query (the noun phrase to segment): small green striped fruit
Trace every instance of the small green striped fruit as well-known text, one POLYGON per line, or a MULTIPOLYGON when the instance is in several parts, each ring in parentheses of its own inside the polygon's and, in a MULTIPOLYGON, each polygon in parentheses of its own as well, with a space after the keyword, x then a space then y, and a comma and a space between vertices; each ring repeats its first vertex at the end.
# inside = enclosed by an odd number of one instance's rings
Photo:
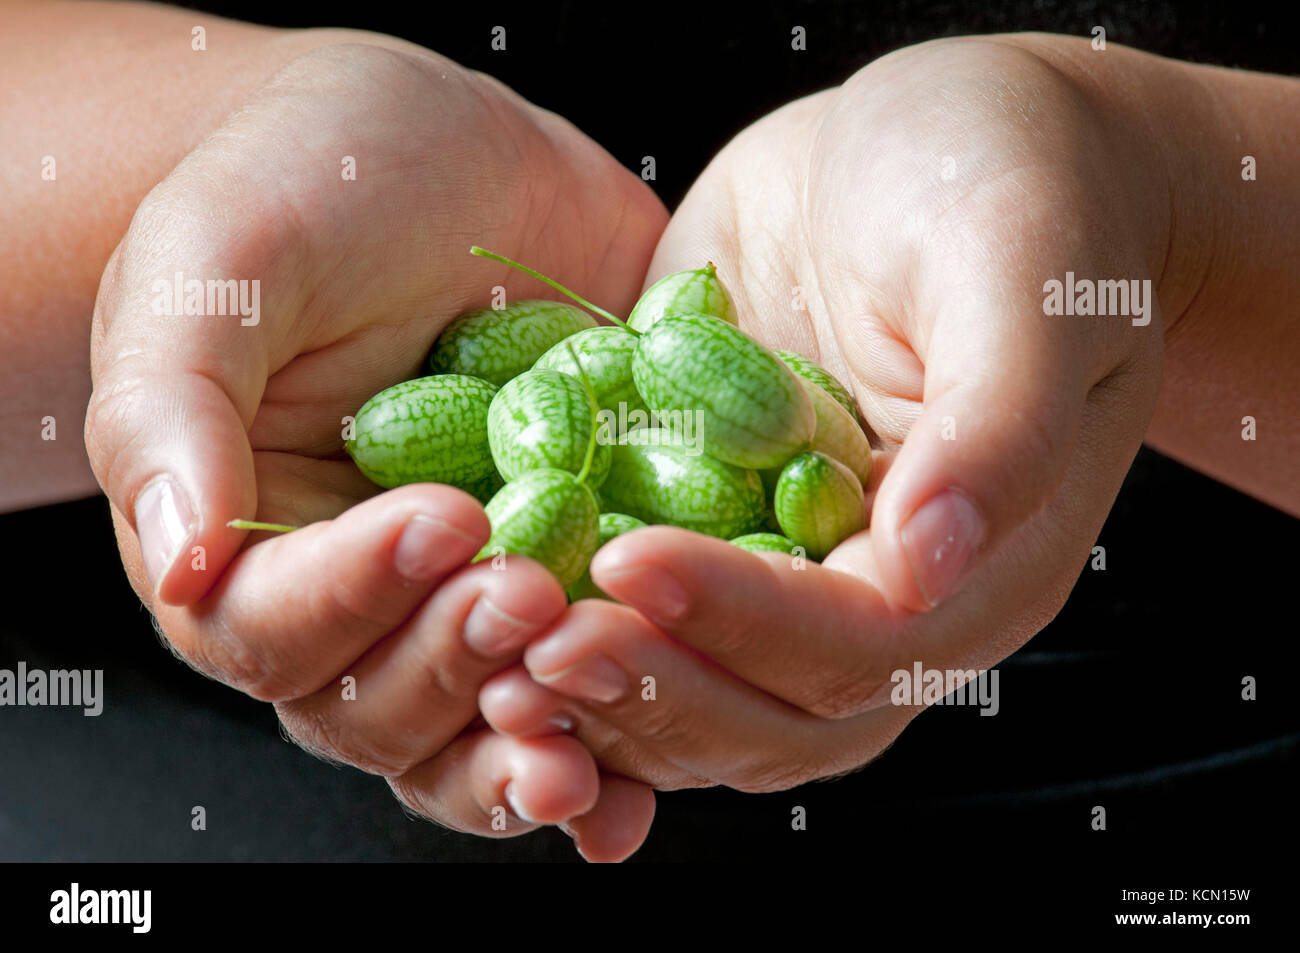
POLYGON ((863 486, 868 483, 872 465, 871 446, 865 434, 857 422, 829 392, 803 379, 803 384, 812 402, 817 421, 811 449, 825 454, 846 465, 855 475, 863 486))
MULTIPOLYGON (((531 470, 544 468, 566 470, 576 474, 582 471, 597 413, 580 378, 556 370, 543 369, 526 372, 507 382, 492 399, 487 419, 487 431, 492 457, 501 476, 510 481, 531 470)), ((593 487, 601 485, 609 468, 611 447, 597 443, 593 455, 588 484, 593 487)))
POLYGON ((491 538, 476 558, 475 562, 506 553, 522 555, 533 559, 549 570, 565 588, 572 585, 582 576, 597 548, 599 514, 591 490, 568 470, 535 469, 506 484, 485 507, 492 529, 491 538))
POLYGON ((614 447, 609 474, 601 490, 603 502, 611 510, 630 515, 651 524, 668 524, 727 539, 753 531, 762 522, 764 507, 763 488, 756 472, 727 464, 674 439, 670 432, 645 427, 626 435, 625 440, 614 447))
POLYGON ((496 476, 488 438, 488 411, 497 388, 485 380, 465 375, 441 375, 399 383, 369 398, 355 416, 352 438, 346 442, 346 450, 366 477, 382 487, 389 488, 417 482, 440 482, 478 493, 496 476))
POLYGON ((800 379, 762 345, 722 320, 699 313, 665 317, 638 338, 632 369, 638 391, 653 411, 698 414, 700 440, 706 452, 721 461, 747 470, 779 466, 809 447, 817 424, 813 405, 800 379))
POLYGON ((539 357, 558 342, 577 332, 598 326, 596 320, 589 314, 576 306, 561 302, 531 299, 514 302, 500 310, 486 308, 474 310, 455 319, 440 335, 429 357, 429 368, 434 374, 453 373, 476 376, 500 386, 532 367, 539 357))
MULTIPOLYGON (((606 512, 600 515, 599 519, 597 551, 612 539, 635 529, 644 528, 647 524, 640 520, 622 513, 606 512)), ((589 566, 580 579, 568 588, 568 594, 571 601, 587 598, 610 598, 591 581, 589 566)))
POLYGON ((705 268, 673 273, 659 280, 642 295, 629 316, 627 324, 635 330, 644 332, 664 317, 675 314, 700 313, 711 315, 737 327, 739 322, 734 304, 721 281, 717 277, 713 264, 709 263, 705 268))
POLYGON ((791 554, 796 545, 785 536, 776 533, 764 532, 757 532, 738 537, 730 541, 733 545, 750 552, 777 552, 787 554, 791 554))
POLYGON ((866 518, 862 486, 851 470, 843 464, 821 453, 813 452, 796 456, 783 470, 776 489, 775 512, 781 528, 792 542, 805 548, 809 558, 820 561, 841 541, 865 527, 866 518))
POLYGON ((581 368, 589 378, 600 408, 618 415, 621 403, 629 415, 635 410, 647 411, 647 407, 637 391, 632 375, 632 361, 637 341, 636 336, 621 328, 602 326, 578 332, 570 338, 553 346, 537 360, 533 369, 550 369, 577 376, 581 368), (577 355, 576 363, 567 348, 570 343, 577 355))
POLYGON ((813 360, 791 351, 779 350, 774 352, 793 372, 808 382, 816 385, 831 395, 860 424, 861 418, 854 400, 849 390, 832 374, 813 360))

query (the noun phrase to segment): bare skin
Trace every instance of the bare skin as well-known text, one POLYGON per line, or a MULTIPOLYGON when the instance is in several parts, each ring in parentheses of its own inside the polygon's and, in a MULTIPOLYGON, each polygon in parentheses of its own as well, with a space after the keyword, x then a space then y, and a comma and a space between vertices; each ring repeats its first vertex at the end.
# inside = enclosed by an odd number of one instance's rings
POLYGON ((1275 119, 1300 110, 1300 82, 1190 66, 1114 47, 1100 54, 1078 39, 1028 35, 942 41, 904 50, 867 66, 843 86, 788 105, 741 133, 701 176, 661 239, 649 278, 712 259, 736 298, 743 326, 765 342, 815 356, 850 384, 879 445, 869 497, 871 528, 843 543, 822 565, 798 569, 780 554, 755 555, 672 528, 651 528, 614 539, 592 562, 593 581, 627 606, 579 602, 526 650, 523 665, 488 682, 479 701, 498 730, 535 737, 563 716, 608 769, 667 788, 711 782, 749 791, 778 790, 859 767, 885 749, 920 709, 892 703, 892 672, 914 668, 969 671, 990 668, 1038 632, 1064 604, 1142 440, 1292 513, 1300 513, 1300 308, 1299 157, 1294 128, 1275 119), (1095 279, 1151 279, 1159 302, 1151 318, 1046 315, 1043 284, 1068 272, 1095 279), (1254 154, 1268 178, 1243 182, 1241 157, 1254 154), (645 673, 656 678, 657 700, 646 703, 639 688, 645 673), (962 500, 927 516, 926 507, 947 493, 962 500), (1241 439, 1246 416, 1258 420, 1258 441, 1241 439), (963 526, 974 528, 968 544, 951 542, 963 526))
POLYGON ((342 422, 374 391, 415 375, 441 327, 503 285, 510 300, 538 295, 538 284, 467 253, 473 241, 511 249, 617 307, 630 309, 667 216, 649 188, 563 120, 525 102, 493 80, 399 40, 345 31, 278 33, 155 6, 6 7, 3 34, 19 53, 47 42, 56 54, 7 60, 20 72, 5 89, 62 90, 69 105, 53 114, 36 94, 7 104, 3 125, 21 129, 27 152, 7 156, 4 175, 20 198, 7 208, 6 242, 27 255, 4 283, 11 330, 41 329, 5 352, 16 432, 37 434, 44 413, 59 417, 59 451, 35 461, 30 442, 6 441, 7 505, 16 507, 90 492, 85 459, 110 499, 127 574, 177 653, 203 672, 274 705, 289 734, 315 753, 384 776, 407 806, 447 826, 490 836, 514 836, 544 824, 566 823, 588 859, 619 860, 640 846, 654 812, 653 794, 646 786, 598 772, 590 753, 571 737, 522 741, 489 731, 477 715, 477 692, 486 678, 517 660, 527 639, 564 610, 564 592, 548 573, 526 560, 506 574, 468 563, 488 539, 489 525, 478 501, 446 486, 416 485, 381 495, 341 453, 342 422), (155 314, 153 282, 176 274, 261 282, 261 318, 155 314), (258 545, 224 524, 235 516, 311 527, 258 545), (59 157, 57 186, 38 177, 44 151, 59 157), (189 87, 183 111, 166 93, 168 77, 189 87), (207 27, 207 53, 190 50, 191 25, 207 27), (73 435, 87 400, 84 451, 73 435), (341 174, 345 155, 356 158, 355 180, 341 174), (356 679, 356 700, 344 700, 345 675, 356 679), (191 115, 192 99, 212 104, 191 115))
MULTIPOLYGON (((68 435, 90 392, 85 347, 97 279, 88 454, 114 508, 127 573, 181 655, 222 680, 269 701, 308 748, 388 777, 408 805, 455 828, 489 834, 492 807, 511 802, 509 834, 566 821, 587 857, 618 860, 641 843, 654 809, 649 789, 717 783, 768 791, 855 768, 885 749, 918 710, 888 705, 888 674, 899 667, 986 668, 1012 652, 1058 612, 1141 440, 1293 513, 1297 512, 1297 243, 1296 134, 1275 118, 1296 106, 1294 81, 1190 66, 1057 37, 1022 36, 925 44, 877 61, 841 87, 790 105, 747 129, 706 171, 669 226, 653 196, 571 128, 481 77, 394 39, 328 31, 283 34, 159 8, 99 4, 59 14, 169 42, 200 21, 246 59, 203 73, 201 56, 185 58, 186 82, 209 85, 210 110, 173 117, 143 151, 129 129, 168 107, 156 62, 126 56, 89 85, 83 71, 113 44, 80 49, 56 20, 48 29, 62 55, 26 61, 20 82, 93 88, 99 108, 66 115, 27 98, 3 102, 5 127, 23 129, 25 153, 5 158, 8 275, 7 428, 27 434, 47 412, 60 419, 59 449, 40 458, 14 440, 0 457, 10 509, 90 492, 85 457, 68 435), (648 279, 714 259, 757 338, 814 355, 850 383, 879 444, 870 529, 806 572, 677 530, 641 530, 606 548, 592 569, 598 583, 632 607, 585 602, 566 609, 554 581, 523 559, 495 576, 463 564, 487 536, 481 508, 458 492, 421 485, 379 495, 335 455, 338 419, 383 385, 412 374, 440 326, 500 282, 517 298, 537 288, 462 252, 473 241, 497 246, 626 313, 658 241, 648 279), (147 314, 150 281, 176 271, 264 279, 263 324, 188 326, 147 314), (1146 328, 1112 318, 1044 317, 1042 283, 1069 270, 1082 276, 1153 279, 1161 305, 1146 328), (471 154, 428 141, 423 154, 453 157, 433 170, 403 150, 369 155, 353 191, 338 206, 338 162, 370 122, 387 128, 447 86, 433 107, 471 154), (969 565, 953 575, 903 539, 908 519, 943 489, 956 488, 977 515, 969 565), (54 199, 33 168, 59 129, 93 181, 63 172, 54 199), (250 547, 223 520, 255 512, 259 518, 316 526, 250 547), (466 643, 467 619, 484 604, 499 643, 486 655, 466 643), (615 701, 591 701, 590 659, 625 688, 615 701), (338 681, 346 672, 386 701, 339 704, 338 681), (164 472, 181 491, 153 495, 142 551, 139 501, 164 472), (659 678, 659 703, 647 708, 633 689, 646 671, 659 678), (458 160, 497 187, 487 195, 455 178, 458 160), (598 209, 577 208, 594 175, 606 184, 598 209), (1241 182, 1240 156, 1259 158, 1260 182, 1241 182), (1240 441, 1243 415, 1259 420, 1260 440, 1240 441), (400 190, 423 175, 436 202, 400 190), (556 713, 577 721, 573 738, 557 731, 556 713), (519 189, 520 180, 551 183, 543 196, 519 189), (193 570, 192 546, 203 545, 207 568, 193 570), (139 113, 96 126, 111 108, 139 113), (478 728, 476 704, 500 735, 478 728), (418 539, 398 544, 418 515, 418 539), (799 287, 808 310, 789 307, 799 287)), ((0 12, 18 56, 43 26, 24 4, 0 12)), ((440 124, 407 118, 417 139, 440 124)))

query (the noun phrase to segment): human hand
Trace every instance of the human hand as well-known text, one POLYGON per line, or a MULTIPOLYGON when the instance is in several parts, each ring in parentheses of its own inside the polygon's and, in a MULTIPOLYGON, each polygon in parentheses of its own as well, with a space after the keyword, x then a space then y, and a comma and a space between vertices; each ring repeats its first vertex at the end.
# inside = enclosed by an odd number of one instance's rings
POLYGON ((148 194, 106 269, 95 310, 92 350, 94 387, 85 438, 96 476, 109 496, 126 571, 174 650, 197 669, 271 703, 291 735, 318 754, 385 776, 404 803, 450 827, 495 836, 493 808, 509 804, 508 834, 573 819, 589 858, 620 858, 640 844, 654 809, 650 791, 623 778, 600 778, 589 754, 572 738, 523 741, 496 736, 476 722, 476 693, 484 678, 516 659, 526 641, 559 616, 566 603, 558 583, 538 565, 515 559, 506 574, 467 564, 489 537, 487 519, 477 501, 455 489, 417 484, 380 495, 342 453, 342 420, 379 389, 415 375, 441 327, 501 284, 513 300, 519 277, 467 254, 474 241, 514 251, 616 307, 629 307, 667 215, 648 188, 560 118, 529 105, 494 81, 418 48, 385 49, 359 43, 321 48, 293 60, 148 194), (152 305, 178 272, 186 279, 259 282, 260 308, 232 315, 158 314, 152 305), (258 520, 311 526, 255 545, 226 522, 255 515, 258 520), (344 676, 355 677, 355 700, 345 700, 344 676))
MULTIPOLYGON (((990 668, 1029 638, 1057 613, 1089 553, 1151 417, 1160 383, 1162 317, 1155 297, 1145 295, 1146 317, 1045 315, 1045 281, 1148 279, 1161 300, 1187 301, 1185 277, 1171 260, 1170 188, 1142 115, 1092 86, 1073 40, 1031 36, 942 41, 900 51, 863 69, 842 87, 793 103, 744 131, 712 163, 675 214, 657 250, 650 277, 715 261, 747 330, 768 345, 814 356, 851 387, 874 438, 876 465, 867 494, 871 526, 807 568, 671 528, 640 529, 606 545, 592 563, 592 580, 621 603, 578 602, 526 649, 524 663, 489 680, 479 697, 483 715, 497 729, 522 737, 546 736, 565 718, 605 769, 669 788, 719 782, 745 791, 775 791, 856 768, 883 752, 920 708, 891 703, 892 673, 922 668, 964 672, 990 668), (643 677, 654 677, 655 701, 642 695, 643 677)), ((1124 59, 1107 81, 1123 89, 1124 59)))

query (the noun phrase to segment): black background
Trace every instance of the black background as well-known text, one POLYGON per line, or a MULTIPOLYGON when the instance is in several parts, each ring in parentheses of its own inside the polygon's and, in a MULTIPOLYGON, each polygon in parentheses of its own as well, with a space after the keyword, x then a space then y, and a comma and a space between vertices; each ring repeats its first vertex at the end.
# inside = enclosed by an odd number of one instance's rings
MULTIPOLYGON (((867 877, 889 869, 915 876, 935 864, 967 864, 972 879, 1032 851, 1058 872, 1193 847, 1221 873, 1244 870, 1243 887, 1263 872, 1249 863, 1264 846, 1294 842, 1299 715, 1293 703, 1297 521, 1146 450, 1141 452, 1099 540, 1107 549, 1107 571, 1085 569, 1061 616, 1001 667, 1001 713, 984 719, 972 708, 938 708, 923 714, 879 762, 848 778, 763 797, 718 790, 660 795, 657 825, 636 860, 847 861, 867 877), (789 829, 794 804, 810 812, 807 832, 789 829), (1241 701, 1241 679, 1258 678, 1259 701, 1241 701), (1091 831, 1091 807, 1107 808, 1108 831, 1091 831)), ((454 834, 405 815, 381 780, 316 761, 281 738, 272 709, 194 674, 160 645, 117 560, 105 502, 90 500, 1 517, 0 536, 9 543, 0 667, 104 668, 108 702, 99 719, 62 709, 0 709, 0 860, 567 860, 577 858, 567 837, 553 830, 499 842, 454 834), (207 807, 208 831, 190 831, 190 807, 207 807)), ((755 4, 736 10, 651 4, 364 4, 327 15, 321 6, 212 2, 189 6, 278 26, 343 25, 395 33, 497 76, 533 101, 564 114, 634 170, 644 154, 657 157, 657 191, 671 208, 715 151, 746 124, 793 97, 835 84, 882 53, 936 36, 1038 28, 1082 35, 1103 24, 1109 41, 1208 63, 1295 73, 1294 25, 1261 8, 1239 4, 755 4), (790 51, 790 27, 807 26, 808 52, 790 51), (489 50, 492 26, 508 29, 508 52, 489 50)))

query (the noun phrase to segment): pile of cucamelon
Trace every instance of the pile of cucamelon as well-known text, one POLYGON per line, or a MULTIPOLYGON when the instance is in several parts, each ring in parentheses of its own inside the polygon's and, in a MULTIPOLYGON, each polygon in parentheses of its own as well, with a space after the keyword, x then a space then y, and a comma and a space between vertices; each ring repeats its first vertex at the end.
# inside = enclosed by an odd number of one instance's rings
POLYGON ((507 553, 525 555, 548 567, 574 599, 601 595, 586 570, 597 549, 616 536, 651 524, 668 524, 730 540, 746 550, 798 553, 816 561, 866 524, 863 489, 871 470, 871 450, 848 390, 814 361, 789 352, 771 352, 739 330, 734 304, 713 266, 671 274, 647 289, 625 322, 531 269, 475 246, 473 253, 509 264, 545 282, 611 322, 603 326, 579 306, 548 300, 526 300, 462 314, 441 333, 427 362, 431 375, 400 383, 373 395, 357 413, 346 449, 366 477, 386 489, 419 481, 456 485, 485 503, 492 534, 479 559, 507 553))

